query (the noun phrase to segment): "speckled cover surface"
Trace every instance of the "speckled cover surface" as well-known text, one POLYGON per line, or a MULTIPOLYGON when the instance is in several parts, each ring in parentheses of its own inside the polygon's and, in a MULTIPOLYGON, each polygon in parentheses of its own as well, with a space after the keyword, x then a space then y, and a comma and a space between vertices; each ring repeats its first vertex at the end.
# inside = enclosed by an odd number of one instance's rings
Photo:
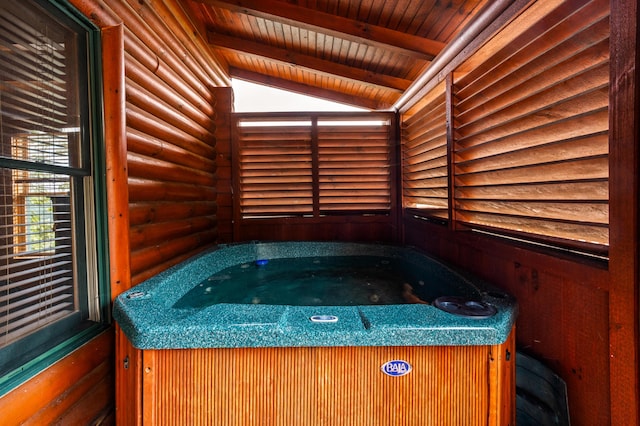
POLYGON ((255 242, 242 244, 222 246, 189 259, 123 293, 116 298, 113 316, 131 343, 139 349, 211 348, 220 347, 382 346, 492 345, 503 343, 511 331, 517 315, 517 304, 513 298, 462 271, 455 270, 411 248, 385 245, 325 242, 255 242), (201 308, 175 309, 176 301, 196 285, 216 272, 236 264, 249 263, 264 259, 323 256, 349 256, 354 255, 393 257, 400 256, 423 270, 425 274, 441 274, 447 277, 458 295, 461 291, 471 299, 496 307, 496 314, 486 318, 478 319, 448 313, 430 304, 370 305, 354 306, 313 306, 230 304, 223 303, 201 308), (313 322, 310 318, 317 315, 338 317, 336 322, 313 322))

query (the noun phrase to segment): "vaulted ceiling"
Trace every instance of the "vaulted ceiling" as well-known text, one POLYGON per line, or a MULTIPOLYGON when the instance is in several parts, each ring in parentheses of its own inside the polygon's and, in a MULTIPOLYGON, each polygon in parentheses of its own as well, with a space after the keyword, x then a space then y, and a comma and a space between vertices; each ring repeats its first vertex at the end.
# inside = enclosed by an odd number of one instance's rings
POLYGON ((490 1, 484 0, 184 0, 206 32, 209 43, 220 60, 228 69, 231 77, 370 109, 388 109, 424 71, 432 61, 490 1))

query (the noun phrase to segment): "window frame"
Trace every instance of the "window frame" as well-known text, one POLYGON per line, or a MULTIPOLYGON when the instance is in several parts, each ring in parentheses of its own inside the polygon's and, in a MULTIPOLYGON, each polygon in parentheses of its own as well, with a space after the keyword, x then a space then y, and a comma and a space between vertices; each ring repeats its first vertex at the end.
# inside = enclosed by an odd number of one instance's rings
MULTIPOLYGON (((99 28, 65 0, 32 0, 54 17, 87 37, 84 46, 78 49, 78 60, 86 77, 82 82, 86 96, 79 96, 79 110, 87 113, 80 114, 80 125, 85 129, 80 164, 88 166, 88 173, 80 168, 38 164, 36 168, 44 172, 62 172, 81 183, 70 187, 70 196, 74 198, 72 214, 76 216, 76 243, 74 253, 84 250, 85 262, 75 262, 75 276, 85 277, 83 285, 77 285, 75 296, 82 308, 65 318, 48 325, 38 332, 21 338, 0 349, 0 360, 6 360, 8 367, 0 378, 0 396, 8 392, 31 378, 107 329, 110 322, 110 304, 105 169, 105 142, 103 137, 101 35, 99 28), (28 345, 28 350, 15 351, 18 345, 28 345)), ((26 165, 22 160, 2 158, 0 162, 1 167, 24 169, 26 165)), ((29 168, 33 169, 33 164, 28 164, 29 168)))

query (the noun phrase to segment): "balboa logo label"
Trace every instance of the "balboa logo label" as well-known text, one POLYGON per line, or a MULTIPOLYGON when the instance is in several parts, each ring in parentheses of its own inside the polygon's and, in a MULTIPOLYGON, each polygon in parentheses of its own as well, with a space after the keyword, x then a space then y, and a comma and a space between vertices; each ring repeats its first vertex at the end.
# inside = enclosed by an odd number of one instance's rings
POLYGON ((410 364, 403 360, 392 360, 385 363, 381 366, 381 371, 387 375, 397 377, 406 375, 411 372, 412 368, 410 364))

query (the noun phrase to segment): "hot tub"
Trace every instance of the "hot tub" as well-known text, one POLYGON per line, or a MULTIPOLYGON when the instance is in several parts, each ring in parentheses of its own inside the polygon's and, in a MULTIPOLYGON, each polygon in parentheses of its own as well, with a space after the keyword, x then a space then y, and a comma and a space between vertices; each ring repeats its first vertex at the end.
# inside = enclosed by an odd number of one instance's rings
POLYGON ((513 298, 460 271, 456 271, 408 247, 346 243, 254 243, 223 246, 188 260, 118 296, 114 304, 114 317, 121 331, 118 352, 127 363, 141 366, 136 373, 121 374, 119 381, 138 382, 142 401, 132 402, 135 392, 119 398, 120 410, 140 410, 143 422, 153 424, 285 425, 446 424, 514 424, 514 324, 517 310, 513 298))

